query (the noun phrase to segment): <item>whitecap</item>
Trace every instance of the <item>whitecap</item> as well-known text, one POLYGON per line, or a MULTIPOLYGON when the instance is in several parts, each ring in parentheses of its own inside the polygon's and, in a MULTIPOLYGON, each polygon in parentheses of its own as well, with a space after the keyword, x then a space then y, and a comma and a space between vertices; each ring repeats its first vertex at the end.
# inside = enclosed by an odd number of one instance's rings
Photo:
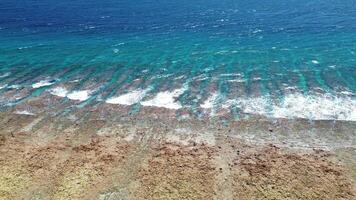
POLYGON ((4 78, 10 76, 10 73, 8 72, 5 73, 0 75, 0 78, 4 78))
POLYGON ((76 83, 81 81, 79 79, 75 79, 75 80, 68 81, 71 83, 76 83))
POLYGON ((240 109, 243 113, 263 115, 265 116, 277 118, 302 118, 314 120, 337 120, 356 121, 356 100, 350 97, 341 97, 333 96, 330 94, 314 94, 306 95, 299 93, 292 93, 294 94, 289 94, 279 101, 274 102, 267 96, 263 97, 245 98, 227 101, 222 107, 226 108, 231 106, 235 106, 240 109))
POLYGON ((68 92, 65 88, 61 87, 57 87, 57 88, 52 89, 48 92, 50 92, 50 94, 61 97, 66 97, 68 93, 68 92))
POLYGON ((187 89, 186 88, 182 88, 180 89, 176 89, 172 91, 169 91, 159 92, 153 99, 141 102, 141 105, 146 106, 157 107, 161 107, 169 109, 178 109, 182 108, 182 105, 178 102, 176 101, 176 97, 177 98, 184 93, 187 89))
POLYGON ((66 95, 67 97, 68 98, 72 100, 83 101, 87 100, 90 96, 90 91, 86 90, 81 90, 83 91, 73 91, 66 95))
POLYGON ((254 34, 259 33, 263 31, 261 29, 257 29, 251 32, 254 34))
POLYGON ((231 83, 235 82, 240 83, 247 81, 243 79, 231 79, 233 80, 228 80, 228 82, 233 82, 231 83))
POLYGON ((37 88, 48 86, 52 85, 56 82, 49 80, 42 80, 36 83, 32 84, 32 88, 36 89, 37 88))
POLYGON ((222 50, 217 52, 216 51, 215 55, 220 55, 228 53, 230 51, 224 50, 222 50))
POLYGON ((208 77, 204 74, 200 74, 202 75, 199 75, 193 78, 194 80, 198 81, 202 81, 208 79, 208 77))
POLYGON ((22 46, 24 47, 19 47, 16 49, 21 50, 31 48, 33 47, 31 46, 22 46))
POLYGON ((252 80, 256 81, 261 80, 263 79, 260 77, 254 77, 252 80))
POLYGON ((227 101, 227 103, 221 107, 225 108, 229 107, 232 105, 233 105, 239 108, 243 111, 243 113, 251 114, 268 115, 269 113, 269 101, 267 97, 257 97, 253 98, 242 98, 240 99, 227 101))
POLYGON ((34 116, 35 114, 31 112, 25 110, 23 111, 16 111, 15 114, 22 115, 27 115, 34 116))
POLYGON ((204 72, 209 72, 215 69, 212 67, 206 67, 208 68, 204 68, 203 71, 204 72))
POLYGON ((340 93, 344 95, 352 96, 355 94, 353 92, 347 91, 341 91, 340 93))
POLYGON ((133 91, 132 91, 117 97, 113 97, 106 100, 106 103, 113 104, 130 105, 136 104, 137 103, 141 101, 145 96, 148 90, 135 90, 133 91))
POLYGON ((6 84, 1 86, 0 85, 0 90, 5 88, 9 85, 6 84))
POLYGON ((291 94, 286 96, 280 105, 275 105, 273 109, 274 117, 283 118, 293 117, 296 118, 305 118, 317 120, 341 120, 356 121, 356 102, 353 98, 337 97, 326 94, 327 95, 305 95, 296 93, 298 94, 291 94))
POLYGON ((174 80, 177 80, 182 79, 186 76, 182 75, 181 76, 175 77, 174 80))
POLYGON ((124 43, 120 43, 112 45, 113 46, 120 46, 126 44, 124 43))
POLYGON ((165 78, 169 77, 175 74, 163 74, 161 75, 156 75, 151 78, 151 80, 165 78))
POLYGON ((219 94, 217 93, 215 93, 211 96, 200 105, 201 108, 208 109, 212 109, 216 104, 219 97, 219 94))
POLYGON ((289 86, 285 87, 285 90, 297 90, 297 87, 292 86, 289 86))
POLYGON ((220 74, 221 77, 225 77, 234 76, 243 76, 239 73, 227 73, 225 74, 220 74))
POLYGON ((311 62, 314 64, 318 64, 321 63, 317 60, 312 60, 311 62))
POLYGON ((7 88, 12 89, 18 89, 22 86, 15 84, 13 85, 7 86, 7 88))
POLYGON ((96 27, 97 26, 88 25, 90 26, 85 26, 85 29, 95 29, 96 27))

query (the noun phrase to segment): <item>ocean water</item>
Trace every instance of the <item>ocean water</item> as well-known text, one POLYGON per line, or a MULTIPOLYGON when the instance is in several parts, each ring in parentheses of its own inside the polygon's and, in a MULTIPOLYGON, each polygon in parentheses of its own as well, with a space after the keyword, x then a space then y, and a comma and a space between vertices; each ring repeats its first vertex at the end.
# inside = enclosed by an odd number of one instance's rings
POLYGON ((297 118, 356 121, 356 5, 354 0, 277 0, 271 1, 249 0, 180 0, 117 0, 73 0, 51 1, 19 0, 15 1, 0 0, 0 106, 5 107, 16 106, 44 93, 77 102, 83 107, 88 106, 93 102, 125 106, 141 109, 145 107, 159 107, 172 110, 188 110, 198 117, 204 115, 215 116, 222 110, 229 110, 236 119, 249 115, 258 115, 281 118, 297 118))

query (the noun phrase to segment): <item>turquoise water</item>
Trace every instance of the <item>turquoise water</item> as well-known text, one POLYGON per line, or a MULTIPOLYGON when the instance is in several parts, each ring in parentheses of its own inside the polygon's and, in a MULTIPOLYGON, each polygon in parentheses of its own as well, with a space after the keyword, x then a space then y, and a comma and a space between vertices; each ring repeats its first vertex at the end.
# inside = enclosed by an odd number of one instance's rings
POLYGON ((197 116, 204 114, 215 115, 224 109, 231 110, 237 117, 247 114, 256 114, 274 117, 290 117, 320 119, 356 120, 356 104, 355 100, 356 84, 356 6, 353 1, 333 1, 329 0, 295 1, 276 0, 271 2, 230 0, 217 0, 175 1, 171 0, 117 1, 40 1, 16 1, 0 0, 0 95, 0 103, 4 106, 13 106, 46 92, 75 101, 80 101, 80 106, 84 107, 95 101, 132 106, 135 110, 145 106, 162 107, 169 109, 188 109, 197 116), (12 99, 10 95, 23 94, 12 99))

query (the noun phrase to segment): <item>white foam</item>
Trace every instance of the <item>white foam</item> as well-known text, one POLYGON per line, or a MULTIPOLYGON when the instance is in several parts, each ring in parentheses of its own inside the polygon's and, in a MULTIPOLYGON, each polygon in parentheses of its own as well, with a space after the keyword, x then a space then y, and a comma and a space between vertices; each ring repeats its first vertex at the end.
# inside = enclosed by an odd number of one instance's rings
POLYGON ((39 88, 41 87, 53 85, 55 83, 54 81, 46 80, 42 80, 36 83, 32 84, 32 88, 37 89, 35 88, 39 88))
POLYGON ((212 67, 206 67, 208 68, 204 68, 203 71, 204 72, 208 72, 214 70, 214 68, 212 67))
POLYGON ((225 74, 220 74, 221 77, 225 77, 236 76, 243 76, 239 73, 227 73, 225 74))
POLYGON ((34 116, 35 114, 25 110, 23 111, 16 111, 15 114, 23 115, 27 115, 34 116))
POLYGON ((217 55, 221 55, 229 53, 230 52, 226 50, 222 50, 215 53, 217 55))
POLYGON ((72 100, 83 101, 87 100, 90 96, 91 91, 87 90, 76 91, 68 92, 68 90, 62 87, 59 87, 49 90, 50 94, 61 97, 66 97, 72 100))
POLYGON ((18 89, 22 86, 16 84, 14 85, 7 86, 7 88, 12 89, 18 89))
POLYGON ((269 113, 268 110, 268 104, 269 106, 268 99, 265 97, 256 97, 252 98, 244 98, 233 100, 229 100, 224 104, 222 106, 223 108, 227 108, 231 106, 235 106, 242 110, 243 113, 252 114, 266 115, 269 113))
POLYGON ((256 81, 261 80, 263 79, 260 77, 254 77, 252 80, 256 81))
POLYGON ((165 78, 169 77, 175 74, 164 74, 162 75, 156 75, 151 78, 151 80, 165 78))
POLYGON ((7 87, 9 85, 6 84, 1 86, 0 85, 0 90, 7 87))
POLYGON ((193 78, 194 80, 198 81, 202 81, 208 79, 208 77, 204 74, 200 74, 202 75, 199 75, 193 78))
POLYGON ((178 109, 182 108, 182 105, 178 102, 176 101, 176 97, 177 98, 184 93, 187 89, 188 88, 182 88, 180 89, 176 89, 172 91, 166 91, 158 93, 153 99, 142 102, 141 101, 141 105, 145 106, 160 107, 166 108, 169 109, 178 109))
POLYGON ((241 83, 247 81, 244 79, 231 79, 233 80, 228 80, 228 82, 234 82, 241 83))
POLYGON ((90 96, 90 91, 86 90, 81 90, 83 91, 74 91, 66 95, 67 97, 68 98, 72 100, 83 101, 87 100, 90 96))
POLYGON ((179 76, 173 79, 176 80, 182 79, 186 76, 183 75, 179 76))
POLYGON ((0 78, 4 78, 10 76, 10 73, 8 72, 5 73, 0 75, 0 78))
POLYGON ((18 47, 18 50, 29 49, 27 48, 32 48, 34 46, 24 46, 22 47, 18 47))
POLYGON ((207 109, 211 109, 215 106, 217 101, 219 97, 219 94, 218 93, 214 93, 213 95, 208 98, 208 99, 204 101, 204 103, 199 106, 202 108, 207 109))
POLYGON ((227 101, 223 106, 224 108, 232 106, 236 106, 245 113, 263 115, 270 117, 281 118, 302 118, 316 120, 339 120, 356 121, 356 100, 350 97, 338 97, 327 94, 322 95, 320 94, 315 94, 305 95, 298 93, 286 95, 281 101, 273 101, 268 97, 245 98, 227 101))
POLYGON ((257 29, 251 32, 255 34, 256 33, 262 32, 262 30, 261 29, 257 29))
POLYGON ((283 89, 287 90, 297 90, 297 87, 293 86, 288 86, 283 89))
POLYGON ((317 60, 312 60, 311 62, 314 64, 319 64, 319 61, 317 60))
POLYGON ((340 93, 344 95, 352 96, 355 94, 353 92, 347 91, 341 91, 340 93))
POLYGON ((318 120, 331 120, 329 119, 338 120, 343 120, 356 121, 356 102, 353 98, 336 97, 329 95, 316 96, 316 95, 311 96, 307 96, 300 94, 292 94, 285 97, 281 105, 274 105, 273 112, 275 117, 284 118, 292 117, 313 119, 318 120))
POLYGON ((66 97, 68 93, 68 92, 65 88, 61 87, 56 87, 58 88, 51 89, 50 92, 51 94, 57 96, 62 97, 66 97))
POLYGON ((113 97, 106 100, 106 103, 113 104, 130 105, 132 105, 140 102, 145 96, 148 90, 135 90, 117 97, 113 97))

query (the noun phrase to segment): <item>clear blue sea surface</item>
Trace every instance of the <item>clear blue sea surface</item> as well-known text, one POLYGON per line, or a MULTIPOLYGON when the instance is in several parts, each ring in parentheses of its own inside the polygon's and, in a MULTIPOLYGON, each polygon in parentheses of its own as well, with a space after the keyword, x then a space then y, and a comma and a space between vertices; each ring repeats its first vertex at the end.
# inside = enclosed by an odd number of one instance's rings
POLYGON ((270 117, 348 120, 356 122, 356 0, 273 0, 269 1, 253 0, 76 0, 0 0, 0 97, 0 106, 14 106, 47 92, 55 96, 79 102, 82 107, 89 106, 94 102, 133 107, 137 110, 146 106, 178 110, 188 110, 198 117, 205 114, 218 115, 221 110, 229 110, 237 119, 247 114, 255 114, 270 117))

